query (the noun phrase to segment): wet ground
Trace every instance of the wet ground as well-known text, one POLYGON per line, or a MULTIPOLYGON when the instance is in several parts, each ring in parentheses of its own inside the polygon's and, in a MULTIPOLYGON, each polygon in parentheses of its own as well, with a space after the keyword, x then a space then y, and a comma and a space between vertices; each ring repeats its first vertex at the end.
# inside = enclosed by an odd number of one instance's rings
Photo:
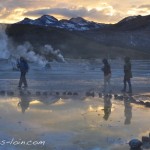
MULTIPOLYGON (((132 103, 131 101, 126 99, 121 101, 110 97, 105 96, 99 97, 98 93, 102 91, 103 83, 103 77, 99 66, 102 65, 98 62, 81 62, 71 61, 66 64, 52 63, 51 69, 46 69, 30 63, 30 70, 28 77, 29 88, 21 90, 17 88, 19 72, 11 70, 11 65, 5 61, 1 61, 0 66, 1 66, 0 83, 1 83, 0 90, 5 92, 5 94, 1 93, 0 100, 0 150, 24 150, 28 149, 33 150, 129 150, 128 141, 133 138, 137 138, 141 140, 142 136, 147 136, 150 131, 150 119, 149 121, 150 108, 132 103), (94 91, 96 93, 95 97, 88 97, 84 94, 90 90, 94 91), (64 94, 64 92, 68 92, 77 93, 73 95, 64 94), (10 91, 15 92, 11 96, 5 91, 10 91), (46 142, 43 144, 39 144, 40 141, 46 142), (26 143, 30 141, 30 146, 26 143), (23 140, 24 144, 20 144, 23 140)), ((134 89, 134 97, 138 100, 145 100, 149 101, 149 89, 150 85, 149 68, 150 61, 135 61, 133 64, 133 69, 134 77, 132 81, 134 89)), ((113 72, 112 77, 112 85, 113 93, 119 93, 122 86, 122 63, 112 62, 112 68, 113 72)))

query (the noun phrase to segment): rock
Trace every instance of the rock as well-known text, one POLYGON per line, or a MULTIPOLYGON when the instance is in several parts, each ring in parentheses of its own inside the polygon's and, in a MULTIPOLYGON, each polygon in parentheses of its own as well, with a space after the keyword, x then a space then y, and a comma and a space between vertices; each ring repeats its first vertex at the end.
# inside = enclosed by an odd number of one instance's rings
POLYGON ((132 150, 140 150, 142 145, 142 142, 140 140, 136 139, 132 139, 129 143, 129 145, 131 149, 132 150))
POLYGON ((132 97, 128 98, 130 99, 130 102, 134 103, 136 100, 132 97))
POLYGON ((98 93, 100 99, 101 97, 102 99, 103 94, 102 96, 102 93, 98 93))
POLYGON ((10 96, 14 96, 14 92, 10 91, 7 91, 7 95, 10 96))
POLYGON ((72 95, 72 92, 68 92, 67 95, 72 95))
POLYGON ((139 104, 144 105, 146 104, 142 101, 139 101, 139 104))
POLYGON ((26 94, 31 95, 31 92, 29 91, 26 92, 28 93, 26 94))
POLYGON ((36 94, 36 96, 40 96, 41 94, 41 92, 37 91, 36 94))
POLYGON ((95 96, 94 92, 86 92, 86 96, 89 97, 94 97, 95 96))
POLYGON ((58 92, 56 92, 56 95, 60 95, 60 93, 58 92))
POLYGON ((114 98, 117 99, 118 95, 116 94, 114 94, 114 98))
POLYGON ((149 143, 150 142, 150 138, 146 136, 142 136, 142 142, 145 143, 149 143))
POLYGON ((5 95, 5 91, 0 91, 0 95, 3 96, 5 95))
POLYGON ((108 94, 107 97, 109 97, 111 99, 113 96, 110 94, 108 94))
POLYGON ((43 91, 43 95, 46 96, 49 94, 45 91, 44 93, 43 91))
POLYGON ((65 92, 63 92, 63 95, 67 95, 67 93, 65 92))
POLYGON ((19 121, 18 120, 18 124, 21 124, 23 122, 19 121))
POLYGON ((139 104, 139 101, 136 101, 133 103, 138 104, 139 104))
POLYGON ((74 96, 78 96, 78 93, 76 92, 73 93, 74 96))
POLYGON ((150 102, 145 102, 145 106, 148 107, 150 107, 150 102))
POLYGON ((130 97, 130 101, 133 103, 137 101, 132 97, 130 97))
POLYGON ((116 99, 121 100, 125 99, 124 98, 122 95, 118 95, 116 99))

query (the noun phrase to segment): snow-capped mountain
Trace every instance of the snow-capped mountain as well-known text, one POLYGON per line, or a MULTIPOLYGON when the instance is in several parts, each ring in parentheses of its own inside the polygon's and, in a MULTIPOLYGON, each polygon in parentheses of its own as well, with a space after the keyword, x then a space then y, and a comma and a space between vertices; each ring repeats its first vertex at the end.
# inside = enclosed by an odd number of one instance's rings
POLYGON ((41 16, 41 17, 34 20, 27 18, 26 18, 23 20, 17 23, 18 24, 29 24, 43 26, 47 26, 61 28, 69 30, 73 30, 82 31, 96 29, 102 28, 104 25, 105 24, 95 23, 97 22, 88 21, 80 17, 75 18, 71 18, 70 20, 65 19, 59 20, 52 16, 46 15, 45 15, 41 16))

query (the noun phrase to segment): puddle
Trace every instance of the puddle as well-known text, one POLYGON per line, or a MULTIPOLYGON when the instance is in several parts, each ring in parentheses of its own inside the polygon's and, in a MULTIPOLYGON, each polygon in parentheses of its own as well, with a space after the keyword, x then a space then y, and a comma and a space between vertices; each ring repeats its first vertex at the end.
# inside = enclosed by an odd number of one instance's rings
POLYGON ((127 142, 133 138, 137 138, 141 139, 142 136, 145 136, 145 133, 149 133, 150 129, 150 123, 149 119, 150 109, 143 106, 132 104, 128 101, 117 101, 113 99, 107 98, 104 99, 96 97, 94 98, 86 97, 82 98, 78 96, 78 97, 74 99, 73 96, 67 99, 53 96, 35 97, 24 95, 25 96, 13 97, 9 97, 5 96, 0 98, 0 126, 1 130, 0 139, 0 149, 11 149, 22 150, 27 149, 46 150, 110 150, 129 149, 127 142), (30 140, 39 142, 40 141, 45 141, 44 145, 28 145, 19 144, 19 142, 24 141, 30 141, 30 140), (7 144, 2 143, 2 140, 8 141, 13 139, 15 141, 20 141, 14 145, 7 144))

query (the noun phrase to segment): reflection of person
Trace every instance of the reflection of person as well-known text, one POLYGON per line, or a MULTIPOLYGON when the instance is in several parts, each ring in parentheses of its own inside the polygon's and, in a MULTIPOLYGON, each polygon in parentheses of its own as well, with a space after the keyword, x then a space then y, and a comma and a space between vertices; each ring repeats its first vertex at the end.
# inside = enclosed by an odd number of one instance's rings
POLYGON ((25 94, 22 90, 20 94, 21 97, 19 102, 18 105, 19 106, 21 107, 22 113, 26 113, 24 112, 28 109, 30 101, 29 100, 27 94, 25 94))
POLYGON ((20 61, 18 62, 17 66, 20 70, 21 73, 20 77, 19 86, 18 84, 19 89, 22 85, 23 83, 25 88, 26 86, 27 88, 27 84, 26 77, 25 78, 27 71, 28 73, 29 66, 28 68, 28 64, 24 57, 20 57, 20 61))
POLYGON ((132 113, 132 107, 130 101, 129 101, 125 99, 124 102, 125 109, 124 110, 125 120, 124 124, 126 124, 126 125, 131 123, 132 113))
POLYGON ((111 97, 109 95, 105 95, 104 98, 104 114, 103 118, 106 120, 108 120, 109 117, 111 113, 111 106, 112 108, 111 97))
POLYGON ((103 61, 102 61, 104 65, 102 69, 102 70, 104 73, 104 91, 105 93, 108 87, 108 92, 110 92, 110 83, 111 73, 111 69, 110 64, 109 64, 107 59, 103 59, 103 61))
POLYGON ((129 89, 128 93, 132 93, 132 89, 131 80, 130 79, 132 78, 131 65, 130 58, 129 57, 125 57, 124 62, 125 60, 124 69, 124 87, 122 91, 125 92, 126 92, 126 87, 128 82, 129 89))

